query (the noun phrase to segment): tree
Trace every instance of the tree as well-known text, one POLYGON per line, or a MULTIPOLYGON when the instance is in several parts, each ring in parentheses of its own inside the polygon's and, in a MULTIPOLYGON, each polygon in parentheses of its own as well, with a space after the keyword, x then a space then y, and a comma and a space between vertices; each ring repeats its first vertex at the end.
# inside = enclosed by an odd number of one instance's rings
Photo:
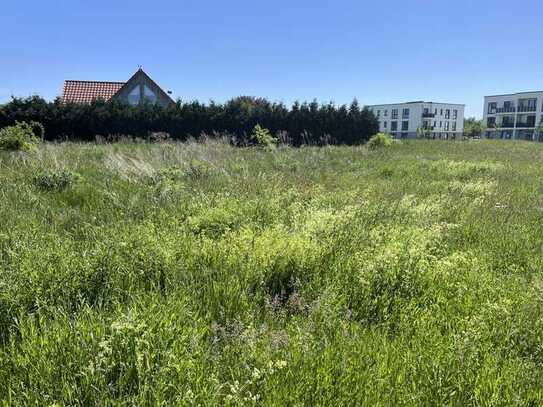
POLYGON ((484 131, 484 125, 482 120, 478 120, 474 117, 464 119, 464 133, 465 137, 470 138, 481 138, 484 131))
POLYGON ((534 136, 534 140, 541 141, 543 141, 543 116, 542 118, 535 130, 534 136))

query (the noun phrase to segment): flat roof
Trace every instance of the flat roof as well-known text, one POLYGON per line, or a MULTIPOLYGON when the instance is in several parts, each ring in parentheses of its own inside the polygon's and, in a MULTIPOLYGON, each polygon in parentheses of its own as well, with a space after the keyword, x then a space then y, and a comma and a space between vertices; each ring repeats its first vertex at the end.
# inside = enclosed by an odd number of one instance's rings
POLYGON ((543 91, 527 91, 523 92, 520 92, 504 94, 488 95, 483 97, 490 97, 507 96, 511 96, 525 94, 539 93, 543 93, 543 91))
POLYGON ((379 104, 365 105, 368 106, 389 106, 394 105, 413 104, 433 104, 450 105, 461 106, 465 106, 465 104, 450 103, 438 102, 415 101, 414 101, 410 102, 403 102, 395 103, 379 104))

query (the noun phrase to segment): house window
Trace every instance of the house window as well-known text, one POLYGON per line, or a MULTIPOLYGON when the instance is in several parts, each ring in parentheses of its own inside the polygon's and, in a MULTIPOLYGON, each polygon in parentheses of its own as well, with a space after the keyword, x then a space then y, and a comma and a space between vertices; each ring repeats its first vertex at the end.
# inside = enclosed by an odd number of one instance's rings
POLYGON ((405 107, 402 111, 402 118, 404 119, 409 118, 410 109, 406 108, 405 107))
POLYGON ((136 105, 140 103, 141 91, 139 83, 128 95, 128 100, 129 104, 134 105, 136 105))
POLYGON ((391 115, 392 113, 392 119, 398 119, 398 109, 392 109, 391 115))
POLYGON ((144 101, 151 103, 156 103, 158 98, 157 97, 155 93, 146 85, 144 85, 144 89, 143 96, 144 101))
POLYGON ((398 122, 396 121, 391 121, 391 125, 390 130, 394 132, 398 130, 398 122))
POLYGON ((409 126, 409 121, 402 121, 402 131, 407 131, 409 126))

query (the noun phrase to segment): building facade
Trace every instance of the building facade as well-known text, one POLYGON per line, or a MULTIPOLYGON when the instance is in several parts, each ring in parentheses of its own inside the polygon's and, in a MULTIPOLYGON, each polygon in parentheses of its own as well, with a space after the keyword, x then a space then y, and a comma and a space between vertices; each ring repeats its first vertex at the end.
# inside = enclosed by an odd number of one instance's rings
POLYGON ((367 106, 375 115, 379 121, 380 132, 387 133, 396 138, 415 138, 419 137, 451 139, 463 136, 464 118, 464 105, 460 104, 440 103, 418 101, 413 102, 394 104, 377 105, 367 106))
POLYGON ((502 95, 485 96, 484 101, 484 113, 483 120, 486 127, 485 138, 511 139, 534 140, 543 140, 543 135, 538 129, 543 122, 543 91, 539 92, 526 92, 502 95))
POLYGON ((140 68, 127 82, 90 81, 72 80, 66 80, 63 89, 62 100, 66 103, 90 103, 94 100, 99 99, 106 101, 116 99, 134 105, 146 103, 157 104, 164 106, 174 103, 168 93, 163 90, 140 68))

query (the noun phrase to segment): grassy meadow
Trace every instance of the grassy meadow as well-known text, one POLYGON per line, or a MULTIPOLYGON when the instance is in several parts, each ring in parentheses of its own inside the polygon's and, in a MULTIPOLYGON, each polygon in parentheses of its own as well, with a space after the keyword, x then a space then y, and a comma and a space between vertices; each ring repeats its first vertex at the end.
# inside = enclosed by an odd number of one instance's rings
POLYGON ((0 152, 0 398, 4 405, 322 405, 416 406, 429 405, 533 406, 543 404, 543 145, 525 142, 483 141, 411 141, 372 151, 366 147, 234 148, 217 140, 203 143, 123 144, 44 144, 34 153, 0 152))

